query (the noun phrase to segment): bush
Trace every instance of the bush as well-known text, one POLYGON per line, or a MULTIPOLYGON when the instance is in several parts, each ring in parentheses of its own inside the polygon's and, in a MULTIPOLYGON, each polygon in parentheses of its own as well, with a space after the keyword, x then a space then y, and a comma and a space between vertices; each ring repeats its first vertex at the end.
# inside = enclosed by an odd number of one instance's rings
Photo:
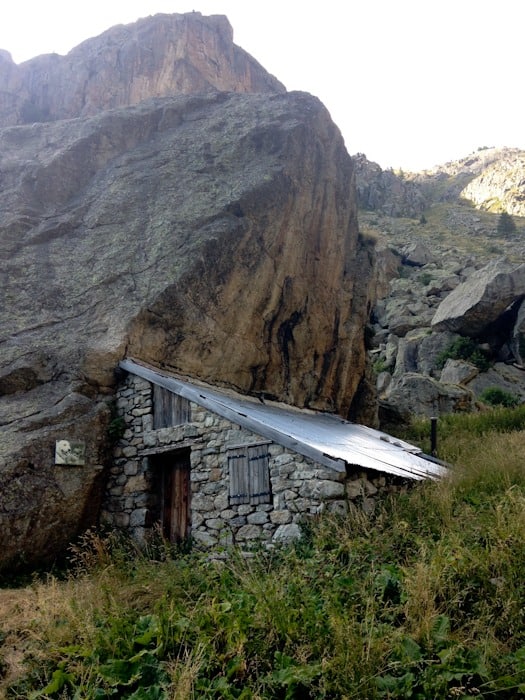
POLYGON ((502 406, 508 408, 516 407, 519 403, 519 398, 515 395, 498 387, 489 387, 482 392, 479 397, 482 402, 492 406, 502 406))
POLYGON ((504 211, 500 215, 498 221, 497 228, 497 232, 503 234, 516 233, 516 225, 511 215, 504 211))
POLYGON ((448 359, 453 359, 457 360, 462 359, 474 364, 480 371, 487 371, 491 365, 488 358, 480 349, 473 339, 465 337, 460 337, 455 340, 443 351, 437 356, 436 365, 438 369, 442 369, 448 359))

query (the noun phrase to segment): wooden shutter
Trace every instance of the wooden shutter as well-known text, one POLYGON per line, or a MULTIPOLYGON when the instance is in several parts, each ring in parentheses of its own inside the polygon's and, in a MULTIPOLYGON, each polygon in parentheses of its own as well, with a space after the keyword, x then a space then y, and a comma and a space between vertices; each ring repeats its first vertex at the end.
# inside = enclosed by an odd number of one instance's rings
POLYGON ((228 458, 230 482, 230 505, 267 503, 271 501, 271 494, 269 470, 269 457, 267 444, 260 445, 242 446, 230 449, 228 453, 228 458))
POLYGON ((270 480, 269 473, 269 463, 268 444, 251 446, 248 451, 249 457, 250 489, 250 503, 255 504, 270 502, 271 498, 270 480))
POLYGON ((230 484, 230 504, 235 505, 250 503, 250 488, 248 452, 247 447, 240 447, 229 450, 228 457, 230 484))
POLYGON ((156 429, 175 426, 190 422, 191 413, 190 408, 190 404, 188 400, 160 386, 154 384, 153 395, 153 428, 156 429))

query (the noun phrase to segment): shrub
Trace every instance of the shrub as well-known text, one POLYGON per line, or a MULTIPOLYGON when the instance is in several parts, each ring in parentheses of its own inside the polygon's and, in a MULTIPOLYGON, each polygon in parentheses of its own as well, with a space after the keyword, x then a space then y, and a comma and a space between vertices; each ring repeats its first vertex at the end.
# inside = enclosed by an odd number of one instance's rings
POLYGON ((380 358, 375 360, 372 366, 374 373, 378 375, 385 371, 390 372, 392 371, 390 366, 386 364, 386 359, 380 358))
POLYGON ((448 359, 453 359, 457 360, 462 359, 470 362, 474 365, 481 371, 486 371, 490 368, 490 363, 485 353, 481 351, 475 341, 470 338, 464 337, 460 337, 455 340, 443 351, 437 356, 436 363, 437 368, 442 369, 448 359))
POLYGON ((498 233, 504 234, 515 233, 516 231, 516 225, 511 215, 504 211, 500 214, 498 221, 497 228, 498 233))
POLYGON ((519 400, 517 396, 505 390, 498 387, 488 387, 481 393, 479 398, 482 402, 492 406, 502 406, 508 408, 516 407, 519 403, 519 400))

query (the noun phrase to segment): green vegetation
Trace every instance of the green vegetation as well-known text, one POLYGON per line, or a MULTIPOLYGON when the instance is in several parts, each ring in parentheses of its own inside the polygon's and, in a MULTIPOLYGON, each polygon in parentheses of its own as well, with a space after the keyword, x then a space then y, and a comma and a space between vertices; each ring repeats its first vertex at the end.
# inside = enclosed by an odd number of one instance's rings
POLYGON ((490 363, 486 355, 480 349, 473 339, 466 337, 460 337, 455 340, 443 351, 436 357, 436 364, 437 368, 443 368, 448 358, 456 360, 462 359, 469 362, 476 366, 481 371, 486 371, 490 368, 490 363))
MULTIPOLYGON (((445 480, 415 485, 407 493, 386 499, 370 516, 354 510, 345 518, 325 515, 309 523, 299 544, 245 558, 233 552, 220 561, 198 552, 177 553, 159 539, 143 553, 114 535, 88 534, 72 551, 72 570, 63 581, 50 576, 22 590, 0 589, 0 695, 9 698, 126 698, 130 700, 220 699, 461 698, 519 698, 525 695, 525 547, 525 474, 522 467, 525 444, 525 406, 466 416, 448 416, 439 420, 440 456, 458 465, 445 480)), ((410 429, 427 440, 428 422, 421 422, 410 429)))
POLYGON ((497 228, 497 232, 501 234, 511 234, 516 232, 516 225, 511 215, 504 211, 499 215, 497 228))
POLYGON ((372 366, 372 368, 375 374, 378 375, 385 371, 392 372, 392 367, 388 366, 385 359, 381 358, 375 360, 372 366))
POLYGON ((431 282, 433 278, 432 274, 427 271, 422 272, 419 277, 419 282, 423 285, 427 285, 431 282))
POLYGON ((511 408, 517 406, 519 403, 519 398, 515 395, 498 387, 489 387, 482 392, 480 396, 481 401, 491 406, 502 406, 511 408))

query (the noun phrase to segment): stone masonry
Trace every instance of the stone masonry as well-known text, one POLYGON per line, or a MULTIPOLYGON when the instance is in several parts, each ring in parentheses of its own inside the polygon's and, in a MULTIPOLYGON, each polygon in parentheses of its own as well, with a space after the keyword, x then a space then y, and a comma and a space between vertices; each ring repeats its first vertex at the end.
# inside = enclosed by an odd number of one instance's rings
POLYGON ((408 482, 390 475, 350 468, 344 473, 340 473, 253 433, 191 402, 191 423, 153 430, 152 384, 129 373, 116 395, 117 416, 124 419, 124 430, 114 449, 114 455, 101 516, 101 523, 131 532, 140 541, 154 525, 159 496, 155 491, 154 455, 186 448, 191 449, 190 496, 191 538, 195 543, 210 547, 238 544, 244 545, 285 541, 299 537, 301 520, 326 510, 344 515, 352 505, 371 513, 380 495, 405 490, 408 482), (267 444, 271 492, 270 502, 255 504, 230 504, 228 450, 233 446, 267 444))

